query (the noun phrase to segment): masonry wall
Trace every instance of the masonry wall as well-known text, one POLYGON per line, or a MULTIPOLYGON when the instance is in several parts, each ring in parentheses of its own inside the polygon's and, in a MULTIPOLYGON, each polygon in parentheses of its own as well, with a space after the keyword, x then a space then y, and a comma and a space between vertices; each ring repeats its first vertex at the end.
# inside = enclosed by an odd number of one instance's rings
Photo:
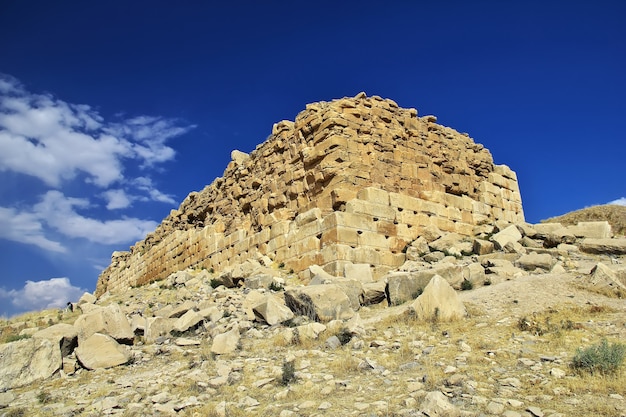
POLYGON ((428 226, 472 236, 478 227, 499 220, 514 222, 523 221, 523 211, 516 175, 505 165, 494 165, 490 152, 466 135, 437 124, 434 116, 418 117, 416 109, 402 109, 393 101, 361 94, 353 98, 310 104, 294 120, 275 123, 271 136, 248 155, 235 150, 223 176, 201 191, 192 193, 143 241, 138 243, 128 252, 114 252, 111 265, 99 276, 96 294, 165 278, 172 273, 188 267, 205 267, 216 271, 259 255, 266 255, 297 273, 313 264, 323 265, 330 273, 342 274, 346 262, 371 264, 375 276, 404 263, 403 249, 428 226))

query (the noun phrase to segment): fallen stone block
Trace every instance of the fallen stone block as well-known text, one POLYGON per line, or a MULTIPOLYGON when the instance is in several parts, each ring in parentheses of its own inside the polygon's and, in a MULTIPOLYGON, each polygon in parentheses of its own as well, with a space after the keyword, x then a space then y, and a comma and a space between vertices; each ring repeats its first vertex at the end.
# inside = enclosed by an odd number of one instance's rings
POLYGON ((459 319, 465 317, 467 314, 465 307, 458 297, 457 293, 447 282, 447 281, 438 275, 435 275, 424 289, 423 293, 410 305, 410 309, 414 312, 418 319, 425 320, 436 320, 447 321, 459 319))
POLYGON ((76 356, 81 366, 89 370, 110 368, 128 363, 131 358, 130 351, 125 347, 121 345, 113 338, 105 334, 95 333, 81 342, 76 350, 76 356))
POLYGON ((0 391, 15 388, 48 378, 60 369, 62 365, 61 351, 58 344, 45 338, 33 338, 2 344, 0 346, 0 391))
POLYGON ((339 285, 333 284, 315 285, 285 291, 285 301, 287 306, 297 315, 304 315, 316 321, 325 322, 335 319, 349 319, 354 313, 351 307, 350 300, 339 285))

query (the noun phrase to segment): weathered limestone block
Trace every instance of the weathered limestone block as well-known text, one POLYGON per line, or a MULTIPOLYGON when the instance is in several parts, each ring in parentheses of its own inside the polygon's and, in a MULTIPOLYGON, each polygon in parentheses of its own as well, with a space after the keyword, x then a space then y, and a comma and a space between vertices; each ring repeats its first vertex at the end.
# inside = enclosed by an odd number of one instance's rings
POLYGON ((521 233, 520 233, 518 228, 514 225, 511 225, 495 234, 491 237, 491 241, 495 243, 496 249, 502 250, 507 243, 514 242, 518 242, 522 237, 521 233))
POLYGON ((111 336, 98 333, 94 333, 86 339, 82 341, 76 350, 76 356, 81 365, 89 370, 110 368, 128 363, 131 357, 130 351, 125 347, 117 343, 111 336))
POLYGON ((264 297, 264 300, 252 308, 256 319, 266 323, 271 326, 281 323, 294 318, 294 314, 285 304, 284 300, 272 295, 268 295, 264 297))
POLYGON ((31 336, 34 338, 42 338, 47 339, 58 345, 63 357, 70 355, 76 347, 78 343, 78 333, 75 327, 72 325, 64 323, 59 323, 36 332, 31 336))
POLYGON ((389 305, 399 305, 418 297, 431 279, 435 275, 434 271, 432 274, 411 272, 396 272, 386 277, 387 285, 386 291, 389 305))
POLYGON ((434 275, 422 293, 410 306, 418 318, 424 320, 432 319, 445 321, 461 319, 468 314, 463 304, 458 297, 457 293, 447 282, 447 281, 438 275, 434 275))
POLYGON ((99 308, 89 313, 79 316, 74 324, 78 334, 78 341, 79 345, 85 340, 95 333, 101 333, 109 335, 119 342, 127 344, 131 344, 134 339, 134 334, 126 317, 117 304, 111 304, 106 307, 99 308))
POLYGON ((62 362, 61 352, 59 348, 59 344, 45 338, 33 338, 2 344, 0 346, 0 390, 2 391, 26 385, 36 381, 42 380, 50 377, 61 368, 62 362))
POLYGON ((557 260, 549 254, 545 253, 541 254, 535 253, 529 253, 531 254, 522 255, 515 263, 515 265, 523 269, 528 271, 532 271, 539 268, 548 271, 553 267, 557 260))
POLYGON ((172 334, 179 335, 189 331, 197 327, 203 322, 204 318, 201 314, 194 310, 190 309, 181 316, 173 323, 173 327, 171 331, 172 334))
POLYGON ((350 300, 339 285, 333 284, 327 284, 325 285, 316 285, 289 290, 285 291, 285 300, 286 304, 295 314, 307 316, 316 321, 325 322, 336 319, 349 319, 354 313, 351 307, 350 300))
POLYGON ((581 251, 589 253, 622 255, 626 254, 626 238, 599 239, 585 238, 578 244, 581 251))
POLYGON ((602 263, 597 263, 591 271, 589 283, 592 288, 600 292, 605 292, 619 296, 622 296, 626 294, 626 275, 620 278, 618 274, 609 267, 602 263))
POLYGON ((211 348, 211 352, 215 354, 226 354, 231 353, 237 350, 239 346, 240 337, 240 333, 239 328, 236 326, 229 331, 225 333, 219 334, 214 337, 211 348))

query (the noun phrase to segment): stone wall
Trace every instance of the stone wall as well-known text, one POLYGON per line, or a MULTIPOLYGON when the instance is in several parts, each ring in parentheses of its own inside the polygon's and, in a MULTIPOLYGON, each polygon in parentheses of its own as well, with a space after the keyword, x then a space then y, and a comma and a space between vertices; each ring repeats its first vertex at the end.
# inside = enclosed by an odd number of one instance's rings
POLYGON ((496 221, 518 222, 524 219, 516 174, 505 165, 494 165, 490 152, 466 135, 437 124, 434 116, 418 117, 416 109, 403 109, 391 100, 361 93, 355 97, 310 104, 294 120, 275 123, 270 137, 249 154, 233 150, 232 158, 223 175, 200 192, 193 192, 144 240, 131 247, 130 252, 114 252, 111 264, 99 277, 96 293, 139 285, 165 278, 173 272, 190 267, 203 267, 217 271, 250 258, 266 255, 296 272, 304 271, 311 264, 321 264, 328 272, 341 275, 347 262, 371 264, 375 277, 404 263, 403 248, 430 226, 467 235, 475 234, 477 227, 496 221))

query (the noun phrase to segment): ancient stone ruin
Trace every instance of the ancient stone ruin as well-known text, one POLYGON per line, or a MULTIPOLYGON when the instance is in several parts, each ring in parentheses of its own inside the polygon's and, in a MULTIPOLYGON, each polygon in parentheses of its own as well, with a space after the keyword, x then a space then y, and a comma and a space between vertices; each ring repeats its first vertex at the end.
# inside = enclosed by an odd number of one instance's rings
POLYGON ((368 264, 375 279, 405 263, 405 247, 431 228, 471 236, 497 221, 515 223, 524 222, 521 198, 515 173, 505 165, 495 165, 490 152, 467 135, 437 124, 434 116, 418 117, 417 110, 400 108, 394 101, 360 93, 356 97, 310 104, 291 121, 282 121, 274 125, 271 136, 249 154, 233 150, 232 158, 223 175, 201 191, 192 193, 144 240, 134 245, 129 252, 114 252, 111 265, 99 276, 96 295, 167 278, 171 273, 188 268, 204 268, 219 271, 229 266, 265 256, 297 273, 305 273, 310 265, 320 265, 330 274, 342 276, 347 264, 368 264))

